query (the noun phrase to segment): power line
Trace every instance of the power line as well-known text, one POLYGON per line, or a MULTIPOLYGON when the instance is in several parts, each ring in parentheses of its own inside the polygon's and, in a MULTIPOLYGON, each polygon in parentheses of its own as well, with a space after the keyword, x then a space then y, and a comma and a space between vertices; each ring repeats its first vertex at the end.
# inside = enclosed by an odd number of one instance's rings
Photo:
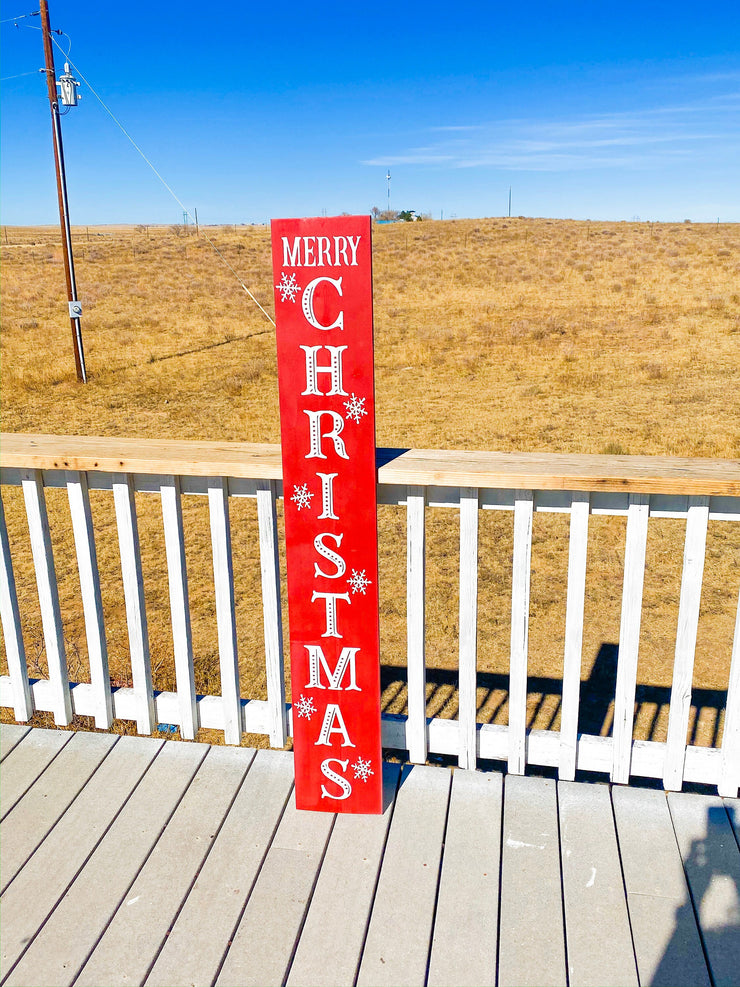
MULTIPOLYGON (((125 128, 76 65, 71 60, 56 39, 52 38, 53 42, 65 56, 66 59, 102 106, 173 198, 179 205, 187 216, 194 221, 194 217, 125 128)), ((225 266, 231 271, 245 292, 274 327, 275 322, 247 286, 237 272, 209 237, 201 230, 200 234, 209 244, 225 266)))
POLYGON ((34 71, 21 73, 0 79, 0 82, 4 82, 23 77, 31 75, 38 75, 36 74, 46 71, 43 69, 39 69, 34 71))
POLYGON ((33 11, 33 12, 17 16, 17 17, 6 18, 2 20, 0 20, 0 24, 12 22, 16 22, 25 18, 39 15, 40 11, 33 11))

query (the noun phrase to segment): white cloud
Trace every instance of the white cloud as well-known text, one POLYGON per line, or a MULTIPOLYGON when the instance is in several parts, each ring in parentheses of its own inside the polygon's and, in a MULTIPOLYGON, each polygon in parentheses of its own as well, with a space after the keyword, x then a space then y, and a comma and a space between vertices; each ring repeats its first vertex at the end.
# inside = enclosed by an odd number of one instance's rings
POLYGON ((721 152, 723 157, 740 151, 739 92, 726 92, 683 104, 562 119, 513 119, 461 125, 442 125, 429 128, 427 132, 436 138, 420 146, 390 148, 362 163, 377 166, 408 165, 442 165, 453 168, 492 167, 522 171, 569 171, 600 168, 640 169, 657 167, 677 161, 698 160, 721 152))

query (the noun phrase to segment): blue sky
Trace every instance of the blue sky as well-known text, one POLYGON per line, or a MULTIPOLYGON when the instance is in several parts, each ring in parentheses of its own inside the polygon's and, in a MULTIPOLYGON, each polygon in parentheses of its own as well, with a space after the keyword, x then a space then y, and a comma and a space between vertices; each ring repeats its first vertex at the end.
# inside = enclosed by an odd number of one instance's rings
MULTIPOLYGON (((511 185, 513 215, 606 219, 740 221, 740 3, 720 0, 697 2, 497 2, 295 3, 211 5, 191 2, 106 4, 79 0, 50 0, 52 27, 62 28, 74 62, 178 195, 206 223, 265 222, 272 217, 365 212, 386 202, 386 170, 391 169, 391 205, 451 217, 504 215, 511 185)), ((0 25, 2 52, 2 223, 53 223, 57 218, 49 117, 36 17, 0 25)), ((82 103, 63 118, 72 223, 179 222, 182 211, 83 83, 82 103)), ((38 9, 24 0, 5 0, 2 20, 38 9)), ((64 58, 56 49, 58 72, 64 58)))

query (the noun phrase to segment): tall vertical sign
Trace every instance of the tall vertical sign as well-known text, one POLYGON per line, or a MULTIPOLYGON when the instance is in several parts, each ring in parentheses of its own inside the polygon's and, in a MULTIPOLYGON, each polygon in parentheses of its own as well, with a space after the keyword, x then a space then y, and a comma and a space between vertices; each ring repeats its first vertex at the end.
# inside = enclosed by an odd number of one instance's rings
POLYGON ((286 540, 296 798, 298 808, 375 814, 382 811, 379 654, 377 529, 372 302, 371 231, 369 216, 272 221, 272 245, 276 316, 286 540))

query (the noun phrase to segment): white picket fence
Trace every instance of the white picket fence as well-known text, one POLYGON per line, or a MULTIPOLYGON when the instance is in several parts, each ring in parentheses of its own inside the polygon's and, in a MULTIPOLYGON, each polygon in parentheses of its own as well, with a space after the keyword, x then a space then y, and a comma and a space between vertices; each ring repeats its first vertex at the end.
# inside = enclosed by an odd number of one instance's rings
MULTIPOLYGON (((721 747, 686 745, 708 520, 740 523, 740 464, 732 461, 629 457, 463 453, 378 450, 378 503, 405 507, 407 522, 407 645, 408 717, 383 716, 383 745, 408 751, 411 762, 424 762, 430 753, 456 756, 461 767, 475 768, 479 758, 506 761, 510 772, 524 774, 527 764, 555 767, 561 779, 573 779, 576 769, 607 773, 614 782, 627 784, 632 776, 660 778, 667 790, 679 790, 685 781, 714 785, 723 796, 736 796, 740 785, 740 603, 736 619, 721 747), (686 530, 667 741, 633 740, 638 655, 648 526, 650 517, 684 518, 686 530), (598 514, 627 516, 621 617, 612 737, 578 733, 589 516, 598 514), (533 512, 564 512, 571 515, 560 731, 527 729, 527 673, 531 545, 533 512), (508 725, 477 723, 478 527, 481 510, 513 511, 514 532, 508 725), (427 716, 425 646, 425 509, 432 506, 460 511, 459 712, 457 720, 427 716)), ((57 725, 70 724, 73 714, 94 716, 97 728, 108 729, 114 718, 136 721, 138 732, 148 735, 161 723, 178 724, 183 739, 193 738, 199 727, 223 730, 226 743, 239 743, 242 732, 268 734, 272 746, 284 746, 292 725, 285 697, 276 503, 282 491, 279 447, 238 443, 177 442, 4 434, 0 448, 1 484, 23 487, 48 665, 48 679, 29 680, 8 537, 1 502, 2 568, 0 607, 9 675, 0 677, 0 705, 13 708, 16 720, 26 721, 35 710, 52 712, 57 725), (268 699, 249 699, 239 679, 229 509, 232 498, 257 498, 268 699), (205 494, 209 504, 222 694, 196 695, 181 498, 205 494), (177 691, 153 691, 134 492, 160 496, 164 526, 177 691), (113 490, 131 655, 132 688, 111 687, 98 569, 88 491, 113 490), (72 520, 90 661, 90 683, 69 683, 44 487, 67 487, 72 520)))

